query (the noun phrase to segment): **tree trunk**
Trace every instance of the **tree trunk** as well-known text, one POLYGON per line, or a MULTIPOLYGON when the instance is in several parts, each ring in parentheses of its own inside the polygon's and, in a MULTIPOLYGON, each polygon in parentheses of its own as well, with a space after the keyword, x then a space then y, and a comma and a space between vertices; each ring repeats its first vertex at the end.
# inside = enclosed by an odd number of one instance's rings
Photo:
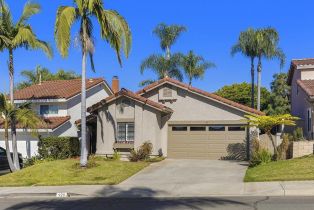
MULTIPOLYGON (((18 155, 17 147, 16 128, 16 121, 15 116, 12 116, 11 123, 11 135, 12 143, 13 159, 14 165, 16 169, 16 170, 20 170, 19 160, 18 155)), ((14 68, 13 53, 13 49, 9 49, 9 68, 10 86, 10 102, 14 108, 14 68)))
POLYGON ((169 46, 168 45, 166 48, 166 59, 169 60, 170 60, 170 55, 171 57, 170 50, 169 46))
POLYGON ((258 66, 257 71, 258 75, 257 84, 258 88, 257 97, 257 110, 261 111, 260 110, 261 96, 261 74, 262 68, 261 57, 259 57, 258 62, 258 66))
POLYGON ((86 56, 87 52, 86 45, 86 29, 83 24, 83 42, 82 49, 83 53, 82 60, 82 78, 81 97, 81 152, 80 163, 81 167, 86 167, 87 165, 87 155, 88 157, 86 138, 86 56))
POLYGON ((5 141, 6 153, 9 165, 11 172, 17 171, 16 170, 15 166, 12 160, 11 153, 10 155, 9 139, 8 124, 7 120, 4 121, 5 137, 5 141))
POLYGON ((255 77, 254 73, 255 75, 254 62, 254 57, 252 57, 251 60, 251 108, 255 108, 254 102, 255 100, 255 77))
POLYGON ((274 150, 274 156, 277 161, 278 155, 278 150, 273 138, 273 137, 270 131, 268 131, 266 132, 272 143, 274 150))

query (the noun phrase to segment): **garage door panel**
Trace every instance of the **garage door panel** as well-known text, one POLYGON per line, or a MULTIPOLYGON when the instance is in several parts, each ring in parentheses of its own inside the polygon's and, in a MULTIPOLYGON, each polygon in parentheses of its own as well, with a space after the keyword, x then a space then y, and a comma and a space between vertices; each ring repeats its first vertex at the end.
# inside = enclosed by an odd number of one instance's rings
MULTIPOLYGON (((168 158, 176 158, 199 159, 220 159, 223 157, 228 155, 227 149, 230 144, 243 143, 246 136, 246 131, 228 131, 227 126, 225 131, 190 131, 189 125, 185 125, 189 129, 186 131, 172 131, 171 126, 169 127, 168 138, 168 158)), ((174 126, 180 126, 179 124, 174 126)), ((208 126, 207 124, 202 126, 208 126)))

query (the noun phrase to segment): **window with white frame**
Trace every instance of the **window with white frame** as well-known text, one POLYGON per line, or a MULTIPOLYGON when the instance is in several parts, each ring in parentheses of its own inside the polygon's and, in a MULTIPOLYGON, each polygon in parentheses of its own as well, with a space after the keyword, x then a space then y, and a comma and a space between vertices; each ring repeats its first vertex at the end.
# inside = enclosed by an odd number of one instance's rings
POLYGON ((121 122, 117 123, 117 131, 118 136, 117 137, 117 141, 134 141, 134 122, 121 122))
POLYGON ((56 114, 58 114, 58 106, 56 105, 40 105, 40 115, 56 114))

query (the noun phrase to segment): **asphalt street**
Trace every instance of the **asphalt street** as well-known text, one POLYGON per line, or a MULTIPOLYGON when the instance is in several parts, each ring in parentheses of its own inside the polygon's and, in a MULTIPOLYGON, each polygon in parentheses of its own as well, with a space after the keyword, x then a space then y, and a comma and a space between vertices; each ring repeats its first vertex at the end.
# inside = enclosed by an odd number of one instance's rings
POLYGON ((15 210, 25 209, 38 210, 63 210, 61 209, 70 210, 90 210, 94 209, 117 210, 169 210, 192 210, 212 209, 225 210, 273 210, 314 210, 314 197, 214 197, 192 198, 84 198, 80 197, 62 198, 54 198, 32 197, 27 198, 19 197, 6 198, 0 198, 0 209, 15 210))

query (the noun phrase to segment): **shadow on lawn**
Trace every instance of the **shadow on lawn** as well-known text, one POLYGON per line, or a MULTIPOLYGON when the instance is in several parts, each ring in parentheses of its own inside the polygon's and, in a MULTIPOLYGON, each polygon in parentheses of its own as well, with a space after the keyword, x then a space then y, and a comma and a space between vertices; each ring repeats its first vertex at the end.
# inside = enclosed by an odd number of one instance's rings
POLYGON ((12 205, 5 209, 12 210, 17 210, 28 209, 41 210, 45 209, 49 210, 70 209, 80 210, 93 209, 120 210, 126 209, 131 210, 148 209, 152 210, 159 209, 196 209, 194 210, 205 209, 222 206, 233 206, 246 207, 251 205, 241 202, 235 201, 225 198, 160 198, 152 197, 157 195, 162 191, 155 191, 149 188, 132 188, 128 190, 122 191, 113 186, 108 189, 106 186, 102 191, 98 192, 97 197, 89 198, 75 198, 75 197, 64 199, 48 199, 36 198, 31 201, 22 202, 12 205))

